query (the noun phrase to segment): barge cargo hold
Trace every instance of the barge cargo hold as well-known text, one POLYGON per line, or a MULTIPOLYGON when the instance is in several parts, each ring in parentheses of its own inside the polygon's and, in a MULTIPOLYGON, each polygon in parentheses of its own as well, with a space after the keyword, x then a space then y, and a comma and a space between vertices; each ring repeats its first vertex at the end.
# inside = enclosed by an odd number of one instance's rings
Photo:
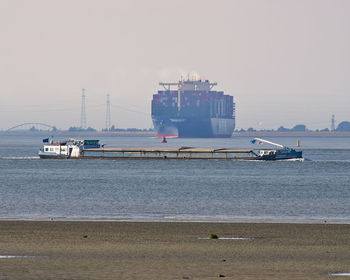
POLYGON ((224 148, 218 149, 208 149, 188 147, 170 148, 147 148, 143 147, 133 148, 107 148, 101 147, 98 140, 68 140, 70 141, 53 143, 46 145, 38 152, 40 158, 93 159, 169 159, 208 160, 267 160, 271 161, 278 160, 302 160, 302 152, 280 145, 283 148, 277 149, 268 149, 250 150, 248 149, 236 150, 224 148))
POLYGON ((257 159, 258 155, 254 151, 250 150, 237 150, 215 149, 202 149, 186 147, 182 147, 178 148, 123 148, 89 149, 83 150, 81 154, 81 158, 91 158, 109 159, 107 158, 116 159, 232 159, 230 160, 241 159, 252 160, 257 159))

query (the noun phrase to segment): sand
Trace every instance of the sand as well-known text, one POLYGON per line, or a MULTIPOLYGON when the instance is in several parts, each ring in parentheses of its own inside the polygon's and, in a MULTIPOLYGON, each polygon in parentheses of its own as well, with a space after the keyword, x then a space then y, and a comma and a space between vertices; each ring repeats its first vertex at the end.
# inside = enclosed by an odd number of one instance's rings
POLYGON ((350 277, 328 275, 337 272, 350 273, 350 225, 308 224, 199 223, 105 222, 18 221, 0 221, 0 279, 159 279, 317 279, 350 279, 350 277), (217 234, 219 239, 208 239, 211 233, 217 234), (238 237, 248 239, 229 239, 238 237))

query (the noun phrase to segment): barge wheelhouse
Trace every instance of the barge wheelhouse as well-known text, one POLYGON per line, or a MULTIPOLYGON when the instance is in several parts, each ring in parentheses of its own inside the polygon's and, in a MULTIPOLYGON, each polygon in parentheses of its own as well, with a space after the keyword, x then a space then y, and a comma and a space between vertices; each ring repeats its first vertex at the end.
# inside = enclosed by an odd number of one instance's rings
POLYGON ((81 158, 81 153, 84 149, 93 148, 100 148, 99 140, 84 140, 70 139, 66 141, 62 142, 57 142, 49 141, 48 139, 44 139, 49 143, 44 144, 43 148, 40 149, 38 154, 40 158, 81 158))

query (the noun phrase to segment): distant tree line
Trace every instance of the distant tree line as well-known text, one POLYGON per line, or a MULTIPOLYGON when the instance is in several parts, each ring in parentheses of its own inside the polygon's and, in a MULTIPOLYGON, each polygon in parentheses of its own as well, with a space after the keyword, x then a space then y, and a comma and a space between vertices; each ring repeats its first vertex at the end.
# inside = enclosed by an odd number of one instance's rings
MULTIPOLYGON (((153 131, 153 129, 151 128, 147 129, 131 128, 116 128, 115 125, 112 125, 111 128, 107 129, 102 129, 102 131, 113 131, 118 132, 122 131, 131 132, 142 132, 153 131)), ((90 127, 83 129, 79 127, 71 127, 67 130, 72 132, 77 131, 85 131, 92 132, 97 131, 97 129, 90 127)))
POLYGON ((40 129, 34 126, 33 126, 30 128, 26 130, 32 132, 48 131, 55 132, 59 130, 54 126, 53 128, 49 129, 40 129))
MULTIPOLYGON (((310 131, 323 132, 328 132, 331 130, 327 128, 312 130, 307 128, 305 124, 298 124, 291 128, 286 128, 282 126, 275 130, 274 129, 270 130, 266 129, 259 130, 251 127, 245 130, 245 129, 236 130, 236 132, 258 132, 256 131, 265 132, 306 132, 310 131)), ((102 129, 102 131, 121 132, 151 132, 155 130, 152 128, 145 129, 135 128, 118 128, 113 124, 110 129, 102 129)), ((350 132, 350 121, 341 121, 335 130, 337 132, 350 132)), ((90 127, 83 129, 80 127, 71 126, 67 131, 74 132, 80 132, 84 131, 89 132, 93 132, 98 131, 96 128, 90 127)), ((47 130, 39 129, 34 126, 27 130, 33 132, 44 131, 50 131, 54 132, 59 131, 64 131, 66 130, 61 130, 55 127, 47 130)))
POLYGON ((102 131, 117 131, 121 132, 119 131, 135 132, 141 132, 154 131, 154 129, 152 128, 147 129, 131 128, 125 128, 127 129, 121 128, 116 128, 115 125, 112 125, 111 128, 107 129, 102 129, 102 131))
POLYGON ((67 130, 72 132, 81 131, 85 131, 92 132, 97 131, 97 130, 91 127, 89 127, 85 129, 84 129, 80 127, 71 127, 67 130))
MULTIPOLYGON (((312 130, 307 128, 306 125, 302 124, 298 124, 291 128, 285 128, 284 126, 280 126, 277 130, 257 130, 251 127, 246 130, 242 129, 236 131, 241 132, 254 132, 258 131, 269 132, 276 132, 274 131, 281 132, 306 132, 310 131, 323 132, 327 132, 331 131, 328 128, 312 130)), ((350 122, 346 121, 343 121, 339 123, 339 124, 335 130, 335 131, 340 132, 350 132, 350 122)))
POLYGON ((344 132, 347 131, 347 132, 350 131, 350 122, 346 121, 344 121, 340 123, 339 124, 337 127, 336 131, 344 132))

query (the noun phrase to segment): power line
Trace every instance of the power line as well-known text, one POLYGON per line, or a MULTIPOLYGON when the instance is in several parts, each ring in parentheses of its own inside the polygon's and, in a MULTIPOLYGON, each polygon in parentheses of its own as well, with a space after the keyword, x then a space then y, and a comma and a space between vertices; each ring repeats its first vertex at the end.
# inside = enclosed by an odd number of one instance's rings
POLYGON ((333 113, 331 120, 331 131, 335 131, 335 116, 333 113))
POLYGON ((86 117, 85 100, 85 90, 83 87, 82 91, 81 104, 81 122, 80 127, 81 129, 85 129, 87 128, 86 117))
POLYGON ((107 94, 106 111, 106 120, 105 127, 108 132, 111 128, 111 124, 110 107, 110 96, 111 95, 107 94))
POLYGON ((113 107, 119 108, 123 110, 131 112, 145 115, 149 116, 150 114, 145 112, 134 110, 128 109, 124 107, 117 105, 110 105, 113 107))

